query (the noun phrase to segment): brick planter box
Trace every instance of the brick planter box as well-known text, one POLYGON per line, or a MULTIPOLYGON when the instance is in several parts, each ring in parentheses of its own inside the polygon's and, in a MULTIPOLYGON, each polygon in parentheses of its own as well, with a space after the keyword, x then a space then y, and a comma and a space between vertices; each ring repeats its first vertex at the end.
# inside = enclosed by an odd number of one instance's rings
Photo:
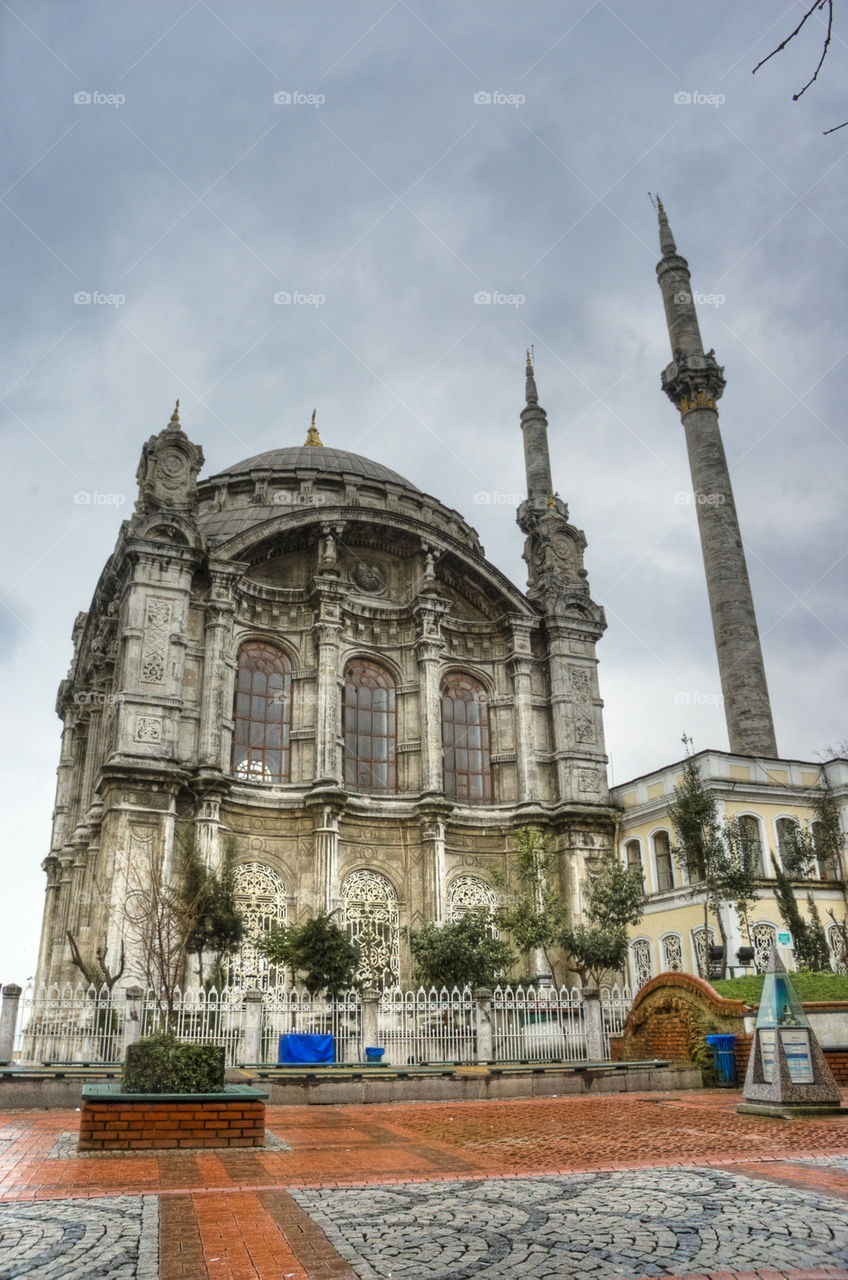
POLYGON ((200 1094, 123 1094, 116 1083, 83 1085, 78 1148, 85 1151, 107 1151, 182 1148, 263 1147, 265 1142, 265 1091, 242 1085, 228 1085, 222 1093, 200 1094))

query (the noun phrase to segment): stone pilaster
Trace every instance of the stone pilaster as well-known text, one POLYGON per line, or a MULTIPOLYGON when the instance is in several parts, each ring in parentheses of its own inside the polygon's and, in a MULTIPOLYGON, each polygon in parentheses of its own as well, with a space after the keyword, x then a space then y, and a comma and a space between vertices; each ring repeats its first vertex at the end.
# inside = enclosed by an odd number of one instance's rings
POLYGON ((414 602, 413 609, 417 631, 415 650, 419 673, 421 764, 421 793, 440 795, 443 791, 443 763, 441 721, 440 672, 445 645, 441 630, 442 621, 450 606, 448 601, 434 595, 423 594, 414 602))
POLYGON ((539 797, 532 706, 532 675, 534 663, 530 641, 533 625, 529 619, 513 618, 511 622, 512 638, 512 650, 507 661, 513 687, 514 738, 516 751, 517 783, 517 799, 520 804, 535 803, 539 797))
POLYGON ((339 791, 335 796, 312 806, 315 855, 315 907, 318 912, 331 913, 337 905, 339 896, 339 824, 345 801, 345 794, 339 791))
POLYGON ((228 771, 229 761, 225 759, 223 723, 232 713, 232 681, 228 658, 232 640, 234 609, 233 587, 242 566, 211 567, 211 583, 210 594, 205 606, 203 685, 198 758, 201 768, 228 771))
POLYGON ((316 614, 313 630, 317 658, 316 695, 316 741, 315 786, 342 784, 340 706, 341 591, 333 578, 316 579, 312 603, 316 614))
POLYGON ((422 904, 426 919, 439 923, 447 919, 446 860, 446 824, 453 807, 449 802, 434 799, 420 803, 418 810, 421 827, 423 857, 422 862, 423 891, 422 904))

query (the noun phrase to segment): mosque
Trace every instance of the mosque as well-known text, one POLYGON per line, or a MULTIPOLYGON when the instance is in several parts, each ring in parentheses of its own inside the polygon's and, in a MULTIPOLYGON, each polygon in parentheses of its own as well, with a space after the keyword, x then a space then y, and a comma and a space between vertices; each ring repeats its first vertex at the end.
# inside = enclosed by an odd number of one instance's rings
MULTIPOLYGON (((145 897, 139 869, 171 869, 179 831, 189 824, 210 867, 234 847, 236 884, 249 935, 231 966, 230 981, 246 988, 266 985, 270 975, 252 942, 267 927, 331 910, 361 946, 363 979, 379 989, 410 981, 408 930, 498 902, 492 873, 509 874, 515 833, 530 824, 548 833, 555 850, 561 891, 579 918, 588 878, 611 848, 642 870, 650 897, 644 920, 633 932, 629 979, 638 985, 663 968, 695 969, 704 945, 703 914, 674 861, 667 812, 680 764, 609 790, 596 650, 607 624, 584 570, 585 536, 554 489, 545 420, 528 356, 522 426, 527 496, 517 511, 528 574, 526 589, 516 586, 485 558, 476 533, 461 516, 379 462, 323 445, 314 418, 303 446, 271 449, 202 480, 203 453, 174 414, 142 448, 135 508, 101 574, 89 610, 75 619, 73 659, 56 701, 63 727, 37 982, 78 981, 74 952, 114 967, 145 897)), ((808 821, 822 766, 778 759, 754 608, 716 407, 725 379, 713 352, 703 351, 686 259, 679 256, 661 205, 659 278, 673 354, 661 384, 682 418, 695 492, 712 498, 696 503, 731 752, 703 752, 702 765, 727 815, 742 814, 757 823, 763 862, 757 958, 782 929, 770 888, 768 850, 780 850, 780 821, 808 821)), ((844 914, 844 865, 821 865, 814 892, 844 914)), ((823 766, 844 813, 848 813, 848 761, 823 766)), ((831 934, 834 965, 846 967, 838 935, 831 934)), ((130 946, 123 983, 139 977, 130 946)), ((738 922, 728 920, 727 936, 739 941, 738 922)))

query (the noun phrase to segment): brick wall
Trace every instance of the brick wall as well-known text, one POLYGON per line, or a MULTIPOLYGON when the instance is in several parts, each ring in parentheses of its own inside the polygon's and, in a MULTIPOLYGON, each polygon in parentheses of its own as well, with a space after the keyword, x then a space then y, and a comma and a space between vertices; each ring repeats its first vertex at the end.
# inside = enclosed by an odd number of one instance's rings
POLYGON ((226 1101, 103 1101, 96 1099, 83 1099, 80 1120, 79 1150, 118 1150, 221 1147, 255 1147, 264 1145, 265 1105, 260 1099, 234 1098, 226 1101))

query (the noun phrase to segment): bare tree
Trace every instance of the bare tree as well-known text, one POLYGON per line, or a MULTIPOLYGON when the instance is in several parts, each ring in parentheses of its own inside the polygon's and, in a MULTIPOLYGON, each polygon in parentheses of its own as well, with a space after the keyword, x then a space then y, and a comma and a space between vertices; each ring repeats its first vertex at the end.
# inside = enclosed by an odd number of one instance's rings
MULTIPOLYGON (((827 20, 820 57, 813 73, 800 90, 793 95, 793 101, 798 101, 817 79, 827 56, 833 36, 834 16, 834 0, 813 0, 793 31, 753 68, 754 74, 766 63, 786 48, 799 35, 806 24, 818 12, 825 11, 827 20)), ((848 120, 840 124, 824 131, 825 135, 834 132, 848 124, 848 120)))

